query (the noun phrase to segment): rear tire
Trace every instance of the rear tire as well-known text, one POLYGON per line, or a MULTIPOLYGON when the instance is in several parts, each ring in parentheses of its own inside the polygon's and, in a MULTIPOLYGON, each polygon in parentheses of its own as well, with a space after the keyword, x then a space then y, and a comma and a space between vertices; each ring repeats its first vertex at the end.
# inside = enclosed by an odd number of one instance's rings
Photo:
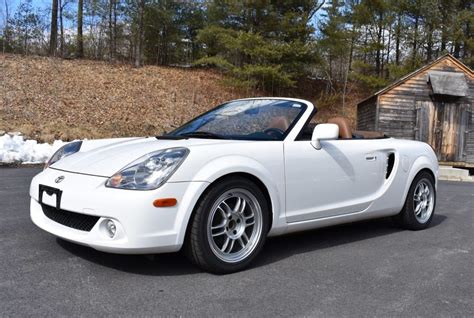
POLYGON ((415 178, 412 183, 408 192, 404 207, 398 215, 394 217, 394 220, 403 228, 411 230, 421 230, 427 228, 430 224, 433 218, 436 204, 436 193, 434 180, 431 174, 425 171, 421 171, 415 178))
POLYGON ((268 229, 270 211, 265 197, 260 188, 248 179, 241 177, 234 177, 225 179, 213 185, 200 199, 195 209, 185 244, 185 252, 188 258, 199 267, 206 271, 219 274, 231 273, 244 269, 253 261, 263 247, 268 229))

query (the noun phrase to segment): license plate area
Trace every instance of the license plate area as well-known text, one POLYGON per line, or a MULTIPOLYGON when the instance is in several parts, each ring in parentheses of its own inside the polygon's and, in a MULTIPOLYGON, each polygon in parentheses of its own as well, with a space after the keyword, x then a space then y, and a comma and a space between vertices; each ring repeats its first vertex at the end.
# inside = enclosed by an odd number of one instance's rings
POLYGON ((60 189, 55 188, 48 186, 39 184, 39 189, 39 200, 38 200, 40 204, 46 204, 51 206, 55 206, 58 211, 60 208, 62 192, 60 189))

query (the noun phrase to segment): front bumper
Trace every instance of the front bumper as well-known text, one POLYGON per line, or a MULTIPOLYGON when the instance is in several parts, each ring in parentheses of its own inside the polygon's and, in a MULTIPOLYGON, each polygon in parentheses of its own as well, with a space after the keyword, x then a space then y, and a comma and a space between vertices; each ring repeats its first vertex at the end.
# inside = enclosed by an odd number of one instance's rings
MULTIPOLYGON (((108 178, 65 172, 49 168, 33 178, 30 188, 31 201, 30 205, 31 219, 37 226, 50 233, 69 241, 88 246, 101 251, 125 254, 138 254, 172 252, 177 251, 181 248, 190 214, 200 194, 207 186, 208 182, 189 182, 167 183, 158 189, 150 191, 138 191, 106 188, 105 183, 108 178), (96 216, 100 218, 90 231, 82 231, 57 223, 45 215, 39 201, 39 184, 56 188, 62 191, 60 209, 81 214, 96 216), (152 204, 155 199, 174 197, 179 202, 175 207, 157 208, 152 204), (104 225, 107 219, 113 220, 117 228, 116 235, 112 239, 106 233, 104 225), (64 180, 56 185, 55 180, 60 176, 64 176, 64 180)), ((43 204, 54 206, 56 201, 47 194, 43 192, 43 204)))

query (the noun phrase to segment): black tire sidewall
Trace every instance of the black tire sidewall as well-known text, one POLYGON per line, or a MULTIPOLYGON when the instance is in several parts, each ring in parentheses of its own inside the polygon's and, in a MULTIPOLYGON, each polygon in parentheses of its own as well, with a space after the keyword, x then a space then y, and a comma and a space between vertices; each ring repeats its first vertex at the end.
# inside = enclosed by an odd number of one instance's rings
POLYGON ((268 229, 269 223, 269 207, 266 199, 259 187, 249 180, 244 178, 228 178, 216 184, 203 196, 201 204, 196 212, 195 222, 200 222, 197 224, 198 232, 198 243, 204 259, 207 264, 207 268, 216 273, 229 273, 241 270, 250 264, 263 247, 268 229), (253 251, 242 261, 234 263, 228 263, 221 260, 212 252, 207 234, 208 219, 212 208, 216 200, 225 192, 237 188, 241 188, 247 190, 253 194, 259 202, 262 213, 262 232, 259 241, 253 251))
POLYGON ((426 172, 421 172, 416 176, 411 185, 407 197, 404 209, 402 212, 402 220, 408 228, 415 230, 419 230, 427 228, 431 223, 435 213, 436 203, 436 190, 435 183, 432 176, 426 172), (414 193, 417 186, 422 180, 425 180, 431 184, 433 192, 433 210, 430 217, 426 222, 422 223, 418 221, 415 215, 414 206, 414 193))

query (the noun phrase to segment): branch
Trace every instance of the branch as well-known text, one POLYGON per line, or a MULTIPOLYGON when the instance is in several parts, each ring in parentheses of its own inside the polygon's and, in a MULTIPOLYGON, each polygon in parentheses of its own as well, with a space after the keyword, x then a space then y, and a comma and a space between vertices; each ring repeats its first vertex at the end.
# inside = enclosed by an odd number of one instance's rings
POLYGON ((316 4, 314 8, 311 10, 309 15, 308 20, 311 20, 316 12, 320 10, 325 3, 326 0, 321 0, 323 1, 319 4, 316 4))

